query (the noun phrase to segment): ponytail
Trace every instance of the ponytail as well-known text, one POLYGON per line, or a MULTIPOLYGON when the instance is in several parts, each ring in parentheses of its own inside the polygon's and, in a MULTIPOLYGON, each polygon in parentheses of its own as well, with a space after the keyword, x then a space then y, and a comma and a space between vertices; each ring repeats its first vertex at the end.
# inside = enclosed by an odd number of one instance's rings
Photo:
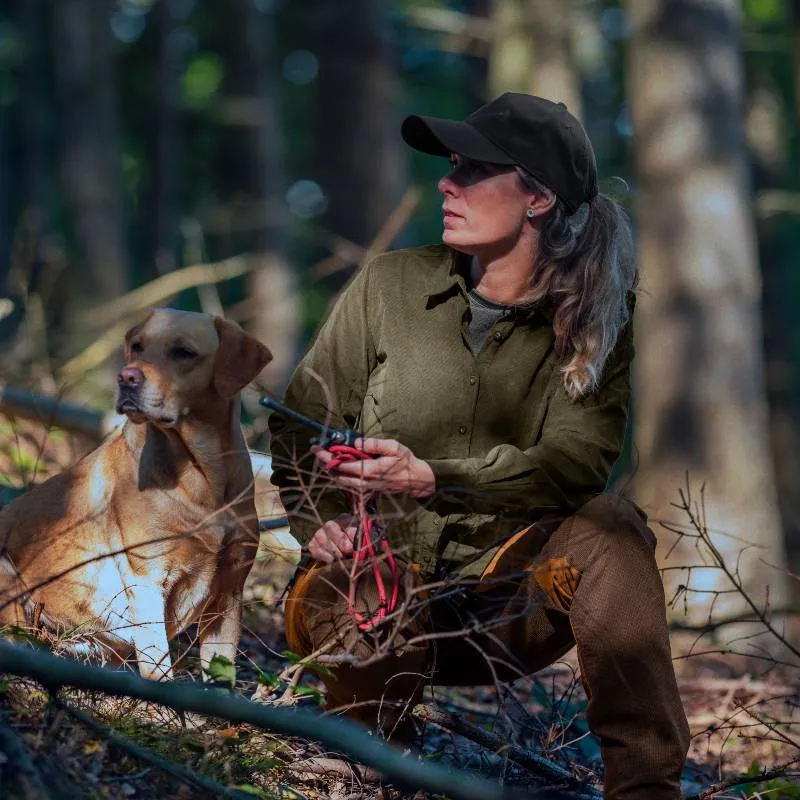
MULTIPOLYGON (((602 376, 604 367, 621 331, 629 321, 627 295, 639 282, 635 264, 631 226, 628 216, 619 203, 607 195, 599 194, 571 215, 558 197, 542 228, 539 252, 534 269, 532 288, 552 299, 556 309, 553 323, 556 351, 565 363, 562 369, 565 390, 574 401, 596 390, 602 376)), ((523 170, 517 169, 527 189, 542 192, 552 192, 523 170)))

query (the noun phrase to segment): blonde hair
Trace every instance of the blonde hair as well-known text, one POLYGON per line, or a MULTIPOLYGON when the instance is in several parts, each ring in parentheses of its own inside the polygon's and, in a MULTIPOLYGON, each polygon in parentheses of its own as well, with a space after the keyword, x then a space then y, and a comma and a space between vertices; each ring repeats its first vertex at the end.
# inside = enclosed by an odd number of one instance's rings
MULTIPOLYGON (((621 331, 629 321, 627 295, 638 283, 630 221, 625 211, 617 201, 600 193, 571 215, 558 197, 542 228, 539 249, 531 284, 537 295, 548 295, 555 304, 554 328, 556 353, 567 363, 562 367, 564 387, 571 399, 576 400, 589 394, 599 385, 604 367, 621 331)), ((517 172, 528 190, 546 194, 553 192, 519 166, 517 172)))

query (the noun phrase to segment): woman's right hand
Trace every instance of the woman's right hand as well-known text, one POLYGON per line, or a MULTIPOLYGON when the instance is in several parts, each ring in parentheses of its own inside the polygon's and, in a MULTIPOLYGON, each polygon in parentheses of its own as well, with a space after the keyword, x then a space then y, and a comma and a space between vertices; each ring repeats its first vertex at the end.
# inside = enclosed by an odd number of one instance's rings
POLYGON ((308 544, 309 553, 315 560, 330 564, 335 560, 351 555, 353 551, 353 543, 357 528, 355 517, 349 514, 342 514, 332 520, 328 520, 316 532, 308 544))

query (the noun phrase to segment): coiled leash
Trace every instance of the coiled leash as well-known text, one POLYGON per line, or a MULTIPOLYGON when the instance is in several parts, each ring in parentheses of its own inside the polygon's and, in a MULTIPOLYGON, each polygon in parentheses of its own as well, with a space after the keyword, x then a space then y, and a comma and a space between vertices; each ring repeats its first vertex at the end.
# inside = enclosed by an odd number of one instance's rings
MULTIPOLYGON (((366 498, 359 493, 353 491, 354 515, 358 520, 356 535, 357 543, 354 554, 355 567, 350 582, 348 598, 348 614, 354 619, 360 631, 369 631, 396 608, 399 591, 399 573, 386 533, 374 520, 374 507, 371 498, 366 498), (369 561, 376 586, 379 602, 377 610, 370 616, 365 616, 355 609, 358 582, 360 577, 362 564, 366 565, 369 561), (386 587, 381 573, 379 558, 375 548, 379 542, 391 574, 391 596, 387 598, 386 587)), ((371 460, 372 456, 352 446, 332 444, 327 449, 335 457, 327 466, 327 471, 331 472, 344 463, 371 460)))
MULTIPOLYGON (((373 498, 352 490, 354 517, 358 520, 353 558, 355 563, 350 582, 348 597, 348 613, 362 632, 371 630, 396 609, 399 593, 399 571, 385 531, 374 519, 376 509, 373 498), (378 608, 370 615, 361 614, 356 608, 358 581, 368 561, 370 565, 378 596, 378 608), (391 590, 388 595, 380 567, 381 558, 375 548, 379 545, 391 573, 391 590)), ((311 440, 329 451, 334 457, 325 468, 329 474, 344 463, 371 460, 372 456, 354 446, 359 434, 351 429, 332 429, 289 409, 268 396, 262 396, 259 401, 261 405, 316 431, 319 435, 311 440)))

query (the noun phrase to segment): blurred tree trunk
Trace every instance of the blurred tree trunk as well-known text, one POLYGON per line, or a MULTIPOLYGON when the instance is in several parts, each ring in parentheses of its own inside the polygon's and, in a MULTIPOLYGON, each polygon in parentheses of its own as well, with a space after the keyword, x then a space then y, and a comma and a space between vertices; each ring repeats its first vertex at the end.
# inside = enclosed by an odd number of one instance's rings
POLYGON ((83 307, 118 296, 128 285, 121 163, 121 145, 117 111, 115 56, 109 17, 116 3, 111 0, 58 0, 54 5, 54 54, 58 96, 61 149, 60 170, 65 203, 71 216, 78 248, 80 268, 74 270, 76 286, 84 291, 74 299, 83 307))
POLYGON ((38 262, 42 257, 42 239, 49 227, 49 196, 51 189, 49 177, 51 170, 48 154, 48 108, 46 86, 45 46, 46 32, 44 22, 50 4, 45 0, 13 0, 13 13, 22 38, 25 55, 21 65, 19 95, 20 138, 24 145, 21 151, 22 165, 21 203, 23 223, 33 242, 34 257, 38 262))
POLYGON ((794 75, 795 99, 795 114, 796 122, 800 124, 800 0, 791 0, 790 13, 791 22, 792 48, 794 75))
MULTIPOLYGON (((776 471, 779 506, 786 544, 789 571, 800 576, 800 413, 800 371, 797 360, 797 303, 800 298, 798 290, 796 249, 799 224, 796 214, 772 214, 763 209, 757 221, 760 260, 762 265, 764 337, 772 448, 776 471)), ((793 173, 790 162, 788 132, 800 128, 800 0, 793 0, 791 7, 795 99, 793 120, 785 120, 785 98, 780 96, 777 82, 770 73, 750 85, 748 138, 755 167, 755 184, 758 192, 785 191, 793 173)), ((793 603, 800 606, 800 580, 790 581, 793 603)), ((795 629, 800 635, 800 618, 795 629)))
MULTIPOLYGON (((489 42, 483 41, 472 43, 471 58, 466 62, 465 77, 465 89, 467 97, 467 104, 469 108, 475 108, 491 99, 488 94, 489 61, 486 50, 489 42)), ((466 0, 464 12, 470 16, 482 20, 488 21, 492 10, 493 0, 466 0)))
POLYGON ((284 186, 280 101, 276 68, 274 19, 271 14, 259 11, 252 0, 230 0, 226 10, 226 68, 222 117, 228 131, 221 151, 227 211, 233 225, 242 227, 231 231, 230 241, 234 250, 250 252, 256 263, 249 281, 249 328, 273 353, 274 359, 263 373, 263 380, 273 392, 283 391, 296 359, 300 334, 301 314, 295 276, 285 257, 285 213, 282 197, 284 186))
POLYGON ((316 170, 321 186, 330 203, 322 222, 332 233, 365 247, 381 228, 398 203, 405 187, 404 152, 400 135, 399 98, 400 86, 395 59, 389 40, 388 5, 380 0, 314 0, 304 11, 314 34, 314 51, 318 58, 316 144, 316 170))
POLYGON ((180 245, 180 181, 182 148, 181 123, 181 84, 185 58, 179 25, 171 2, 156 2, 151 12, 153 32, 155 38, 153 55, 157 82, 153 120, 148 132, 151 172, 149 192, 145 270, 149 278, 175 269, 180 245))
MULTIPOLYGON (((11 236, 10 201, 15 183, 9 145, 9 131, 12 115, 8 105, 2 105, 0 109, 0 298, 6 297, 9 289, 9 279, 11 259, 11 236)), ((0 320, 0 342, 9 337, 12 329, 0 320)), ((5 22, 5 9, 0 9, 0 22, 5 22)), ((6 303, 6 312, 11 308, 6 303)))
POLYGON ((573 0, 492 0, 492 34, 488 71, 489 96, 494 97, 506 91, 526 92, 564 103, 573 114, 580 119, 582 110, 580 83, 572 50, 573 0))
MULTIPOLYGON (((762 351, 761 296, 742 117, 744 87, 739 34, 738 4, 733 0, 628 0, 634 30, 630 45, 629 90, 634 125, 639 193, 637 211, 642 288, 636 313, 637 333, 635 436, 639 455, 635 494, 653 519, 688 523, 672 506, 688 476, 696 502, 704 483, 707 524, 731 570, 746 542, 756 543, 738 561, 740 574, 754 601, 763 608, 768 586, 770 606, 782 606, 787 598, 784 575, 763 563, 786 567, 771 454, 762 351)), ((694 571, 688 584, 697 589, 730 589, 720 572, 694 571)), ((714 608, 725 616, 748 610, 737 595, 717 596, 714 608)), ((700 564, 696 552, 688 545, 661 566, 700 564)), ((667 596, 688 577, 666 572, 667 596)), ((707 612, 709 598, 690 594, 689 605, 707 612)), ((664 531, 661 548, 674 537, 664 531)))
POLYGON ((533 59, 531 79, 528 90, 533 94, 558 102, 563 102, 574 116, 581 120, 582 107, 579 77, 572 51, 573 0, 528 0, 530 28, 533 39, 533 59))
POLYGON ((529 92, 534 66, 534 39, 531 27, 531 8, 539 0, 492 0, 491 18, 492 22, 492 39, 490 50, 488 72, 488 86, 490 99, 508 91, 521 92, 529 92))
POLYGON ((57 287, 62 257, 53 244, 51 211, 54 188, 52 176, 55 166, 52 156, 52 98, 48 89, 49 69, 47 44, 52 7, 52 0, 12 0, 12 15, 21 36, 24 56, 21 62, 18 108, 20 150, 17 167, 19 171, 18 195, 20 212, 15 231, 12 270, 12 286, 26 298, 18 297, 20 315, 25 305, 33 329, 39 334, 35 343, 28 341, 37 359, 46 357, 63 324, 64 304, 57 287))

